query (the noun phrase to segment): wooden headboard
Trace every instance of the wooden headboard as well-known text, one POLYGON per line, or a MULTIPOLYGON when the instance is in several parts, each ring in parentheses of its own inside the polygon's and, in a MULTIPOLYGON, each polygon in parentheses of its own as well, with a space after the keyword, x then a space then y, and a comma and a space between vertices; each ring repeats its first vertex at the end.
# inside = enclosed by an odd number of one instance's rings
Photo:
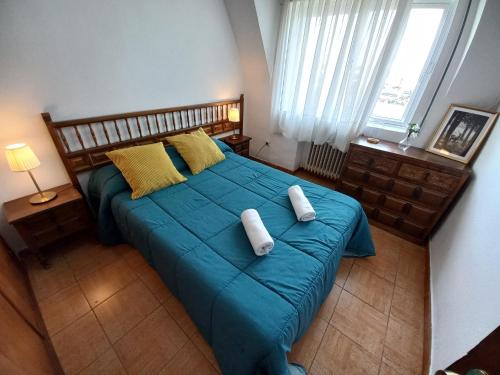
POLYGON ((41 114, 74 186, 81 189, 77 176, 78 173, 98 168, 111 162, 106 156, 105 152, 131 146, 159 142, 168 143, 165 138, 172 135, 191 132, 201 127, 210 135, 216 135, 233 130, 233 125, 228 120, 228 110, 235 107, 240 109, 240 122, 233 124, 242 133, 243 125, 244 94, 238 99, 229 100, 170 108, 157 109, 61 121, 53 121, 49 112, 41 114))

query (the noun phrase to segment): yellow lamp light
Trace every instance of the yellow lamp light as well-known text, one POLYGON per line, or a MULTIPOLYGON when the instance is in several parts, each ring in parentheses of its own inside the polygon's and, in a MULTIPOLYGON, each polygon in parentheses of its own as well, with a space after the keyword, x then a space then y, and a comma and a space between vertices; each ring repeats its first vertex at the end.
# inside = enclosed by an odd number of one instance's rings
POLYGON ((240 112, 238 108, 230 108, 228 114, 228 120, 233 123, 233 134, 230 138, 234 140, 239 138, 240 137, 235 134, 235 123, 239 123, 240 121, 240 112))
POLYGON ((13 144, 5 147, 5 155, 10 169, 15 172, 22 172, 27 171, 37 189, 38 193, 33 196, 29 199, 30 203, 35 204, 39 204, 44 203, 56 198, 57 194, 51 191, 42 192, 40 188, 31 172, 31 170, 39 166, 41 163, 30 147, 23 143, 19 143, 17 144, 13 144))

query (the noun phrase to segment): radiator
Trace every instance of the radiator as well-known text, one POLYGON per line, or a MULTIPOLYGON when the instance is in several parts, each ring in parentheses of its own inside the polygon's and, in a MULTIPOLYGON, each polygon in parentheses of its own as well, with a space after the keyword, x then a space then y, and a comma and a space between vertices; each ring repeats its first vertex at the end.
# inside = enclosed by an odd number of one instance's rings
POLYGON ((315 145, 311 144, 309 147, 309 151, 305 151, 303 159, 301 163, 301 167, 310 172, 331 179, 336 179, 340 176, 341 168, 345 158, 346 154, 326 143, 321 145, 315 145))

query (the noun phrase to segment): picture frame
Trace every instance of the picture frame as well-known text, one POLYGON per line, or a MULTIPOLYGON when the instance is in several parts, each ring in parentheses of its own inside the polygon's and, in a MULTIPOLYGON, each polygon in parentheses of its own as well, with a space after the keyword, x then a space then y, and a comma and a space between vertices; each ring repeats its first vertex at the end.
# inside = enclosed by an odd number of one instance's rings
POLYGON ((498 116, 497 112, 488 111, 473 107, 453 104, 449 108, 442 121, 436 130, 426 149, 429 152, 467 164, 474 158, 482 143, 494 124, 498 116))

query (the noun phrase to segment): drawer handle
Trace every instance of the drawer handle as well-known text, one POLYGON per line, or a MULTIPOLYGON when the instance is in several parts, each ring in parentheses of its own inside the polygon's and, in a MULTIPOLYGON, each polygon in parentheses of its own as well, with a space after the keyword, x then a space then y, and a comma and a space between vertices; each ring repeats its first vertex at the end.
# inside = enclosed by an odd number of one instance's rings
POLYGON ((429 171, 426 171, 424 175, 424 181, 428 182, 427 181, 431 174, 429 171))
POLYGON ((388 190, 392 190, 394 186, 395 182, 394 179, 390 179, 392 180, 389 180, 387 184, 387 188, 388 190))
POLYGON ((362 177, 363 181, 367 182, 370 178, 370 173, 368 172, 364 172, 363 176, 362 177))
POLYGON ((404 204, 403 207, 403 212, 407 214, 411 209, 412 207, 411 203, 408 202, 404 204))
POLYGON ((371 156, 368 160, 368 165, 371 166, 372 166, 372 165, 375 161, 373 157, 372 159, 371 156))
POLYGON ((395 226, 398 227, 403 223, 403 219, 402 217, 398 217, 395 221, 395 226))
POLYGON ((422 187, 418 186, 414 189, 412 196, 413 195, 414 198, 420 198, 421 195, 423 191, 422 187))
POLYGON ((361 195, 363 192, 363 187, 359 186, 356 188, 356 194, 361 195))

